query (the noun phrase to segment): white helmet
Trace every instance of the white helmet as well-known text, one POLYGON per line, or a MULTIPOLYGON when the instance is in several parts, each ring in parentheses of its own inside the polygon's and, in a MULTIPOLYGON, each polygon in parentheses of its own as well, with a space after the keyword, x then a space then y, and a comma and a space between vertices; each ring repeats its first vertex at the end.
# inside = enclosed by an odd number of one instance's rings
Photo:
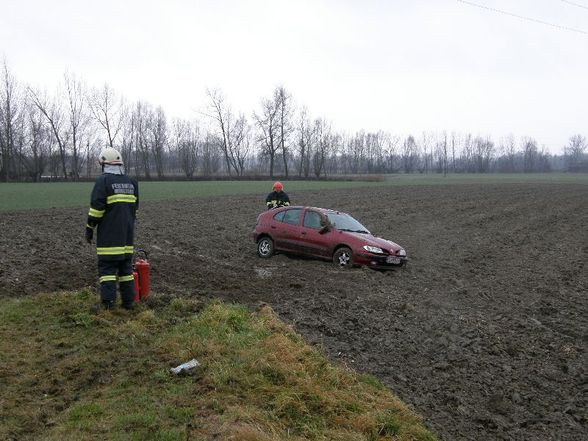
POLYGON ((103 149, 100 153, 98 161, 100 165, 123 165, 122 157, 120 153, 116 149, 109 147, 103 149))

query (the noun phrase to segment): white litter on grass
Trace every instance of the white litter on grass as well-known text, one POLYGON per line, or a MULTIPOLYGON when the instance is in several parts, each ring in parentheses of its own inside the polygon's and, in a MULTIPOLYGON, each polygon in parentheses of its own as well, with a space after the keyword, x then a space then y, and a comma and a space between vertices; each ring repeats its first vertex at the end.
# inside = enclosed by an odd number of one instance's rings
POLYGON ((174 368, 170 368, 170 370, 173 374, 177 375, 181 372, 183 371, 187 371, 196 367, 199 366, 199 362, 195 359, 193 359, 180 365, 174 368))

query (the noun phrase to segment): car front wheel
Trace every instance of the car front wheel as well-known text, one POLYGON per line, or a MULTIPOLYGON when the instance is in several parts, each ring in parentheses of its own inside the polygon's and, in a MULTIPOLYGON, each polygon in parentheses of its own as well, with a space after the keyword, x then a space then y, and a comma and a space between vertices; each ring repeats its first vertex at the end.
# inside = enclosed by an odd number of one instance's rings
POLYGON ((274 253, 274 245, 272 239, 268 237, 263 237, 257 241, 257 250, 258 256, 263 258, 267 258, 271 257, 274 253))
POLYGON ((337 249, 333 256, 333 262, 339 267, 345 269, 350 269, 353 265, 353 257, 351 249, 345 247, 337 249))

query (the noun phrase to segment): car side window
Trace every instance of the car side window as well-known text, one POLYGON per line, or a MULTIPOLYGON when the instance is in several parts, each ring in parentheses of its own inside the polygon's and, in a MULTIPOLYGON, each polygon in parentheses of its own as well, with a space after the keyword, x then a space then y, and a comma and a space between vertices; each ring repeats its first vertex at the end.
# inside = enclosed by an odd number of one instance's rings
POLYGON ((291 210, 286 210, 283 218, 283 222, 286 223, 294 225, 298 225, 300 219, 301 209, 289 209, 291 210))
POLYGON ((314 211, 306 211, 305 213, 303 225, 308 228, 319 229, 321 228, 321 218, 320 214, 314 211))
POLYGON ((282 211, 273 216, 273 219, 277 221, 282 222, 284 217, 285 211, 282 211))

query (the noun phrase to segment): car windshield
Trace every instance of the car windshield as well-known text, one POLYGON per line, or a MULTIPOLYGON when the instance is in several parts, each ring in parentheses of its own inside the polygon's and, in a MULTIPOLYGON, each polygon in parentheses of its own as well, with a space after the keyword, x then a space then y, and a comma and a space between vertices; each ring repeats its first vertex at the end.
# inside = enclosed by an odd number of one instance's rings
POLYGON ((369 233, 369 231, 360 223, 355 219, 348 214, 340 213, 328 213, 327 215, 330 223, 339 231, 345 231, 363 233, 369 233))

